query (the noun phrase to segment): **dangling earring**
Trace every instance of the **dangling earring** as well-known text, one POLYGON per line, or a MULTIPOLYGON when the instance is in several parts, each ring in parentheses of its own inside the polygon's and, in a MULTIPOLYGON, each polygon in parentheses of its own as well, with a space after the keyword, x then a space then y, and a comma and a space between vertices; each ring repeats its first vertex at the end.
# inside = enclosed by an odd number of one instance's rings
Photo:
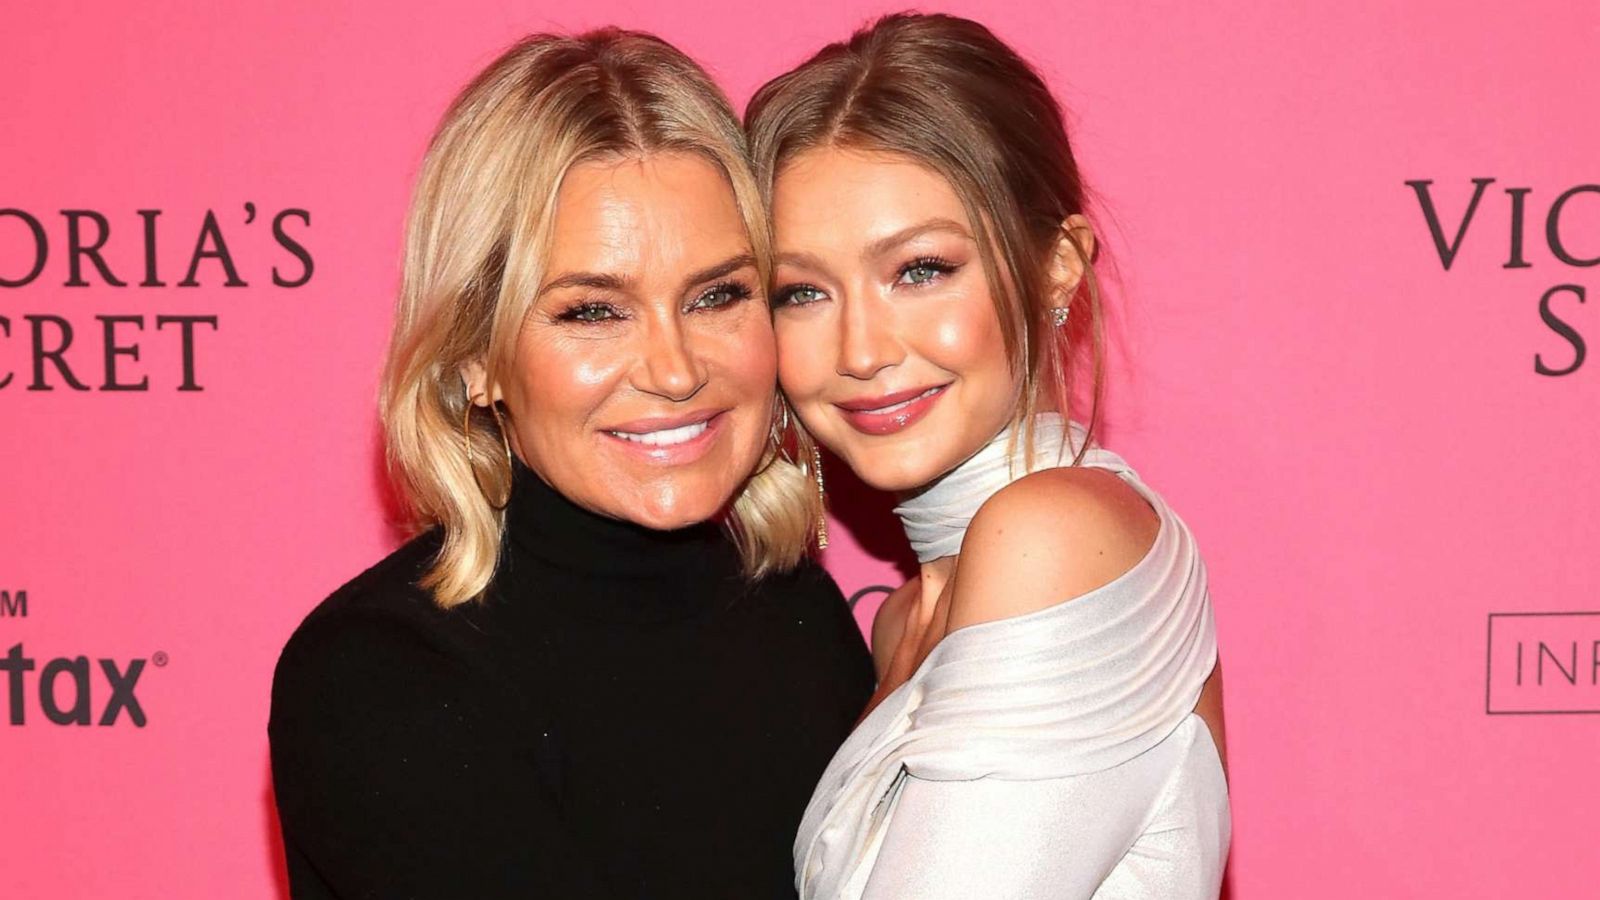
MULTIPOLYGON (((465 405, 463 419, 463 440, 469 470, 480 492, 490 507, 496 511, 503 511, 510 502, 511 492, 509 485, 503 499, 498 503, 491 499, 483 486, 476 469, 470 429, 470 417, 477 400, 482 398, 486 395, 480 395, 476 398, 470 398, 465 405)), ((489 407, 496 420, 506 458, 508 473, 513 470, 512 453, 504 424, 497 409, 490 403, 489 407)))
POLYGON ((828 545, 828 532, 825 512, 826 506, 826 498, 820 450, 814 441, 811 446, 811 468, 819 499, 819 510, 816 525, 816 539, 818 550, 826 549, 828 545))

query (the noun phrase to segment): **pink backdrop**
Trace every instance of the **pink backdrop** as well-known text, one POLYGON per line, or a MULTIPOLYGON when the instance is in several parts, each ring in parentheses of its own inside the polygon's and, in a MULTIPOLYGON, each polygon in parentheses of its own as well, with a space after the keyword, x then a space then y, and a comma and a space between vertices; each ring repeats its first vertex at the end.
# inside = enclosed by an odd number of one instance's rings
MULTIPOLYGON (((1550 205, 1567 190, 1600 181, 1600 8, 1590 1, 1298 4, 1229 2, 941 3, 982 20, 1037 61, 1068 106, 1118 270, 1119 347, 1109 439, 1189 520, 1209 560, 1224 659, 1236 834, 1229 889, 1233 898, 1588 897, 1600 889, 1595 827, 1600 739, 1600 616, 1497 616, 1600 611, 1600 362, 1573 366, 1578 341, 1600 338, 1600 273, 1600 189, 1572 194, 1548 235, 1550 205), (1475 178, 1489 180, 1447 272, 1412 181, 1424 180, 1448 246, 1473 196, 1475 178)), ((373 395, 396 282, 403 207, 426 138, 452 93, 506 44, 528 31, 615 23, 658 32, 707 62, 738 102, 766 77, 894 4, 843 2, 766 8, 735 2, 499 3, 33 4, 8 10, 0 36, 0 205, 36 219, 49 247, 41 274, 0 294, 0 415, 0 645, 37 665, 0 676, 24 687, 0 731, 0 897, 271 898, 283 893, 268 782, 265 725, 271 668, 284 638, 315 601, 393 546, 378 477, 373 395), (92 245, 98 223, 62 210, 94 210, 110 229, 101 253, 119 288, 81 257, 83 287, 69 287, 69 219, 92 245), (72 716, 79 655, 94 722, 115 695, 111 725, 57 725, 47 713, 72 716), (198 240, 220 236, 244 286, 231 287, 219 258, 201 259, 192 287, 181 287, 198 240), (75 335, 61 358, 88 391, 73 390, 49 357, 35 391, 35 352, 59 346, 63 321, 75 335), (191 319, 192 391, 184 383, 184 315, 191 319), (56 657, 53 701, 49 711, 36 686, 56 657), (146 220, 155 223, 155 278, 146 275, 146 220), (101 390, 145 378, 145 391, 101 390)), ((846 494, 828 563, 848 593, 897 581, 882 503, 846 494)), ((23 281, 36 259, 27 218, 0 214, 0 279, 23 281)))

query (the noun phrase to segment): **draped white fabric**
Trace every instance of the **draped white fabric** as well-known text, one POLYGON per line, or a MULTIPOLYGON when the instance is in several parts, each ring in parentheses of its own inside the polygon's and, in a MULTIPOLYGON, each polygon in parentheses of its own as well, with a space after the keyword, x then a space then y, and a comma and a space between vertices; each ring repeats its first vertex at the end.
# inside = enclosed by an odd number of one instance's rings
MULTIPOLYGON (((1217 654, 1204 567, 1188 528, 1118 455, 1093 447, 1081 464, 1113 470, 1150 502, 1161 520, 1157 536, 1146 556, 1116 580, 1084 595, 1022 616, 963 627, 944 637, 907 682, 890 694, 858 727, 828 766, 806 811, 795 846, 797 883, 802 898, 860 897, 885 829, 918 828, 919 822, 889 825, 902 776, 933 782, 987 779, 1030 781, 1087 775, 1121 766, 1162 743, 1191 715, 1217 654)), ((958 551, 966 525, 983 501, 1025 470, 1009 466, 1004 432, 978 454, 899 510, 921 558, 932 559, 958 551)), ((1072 449, 1058 456, 1066 427, 1059 415, 1040 415, 1034 435, 1037 468, 1072 460, 1072 449)), ((1051 828, 1057 822, 1022 823, 1023 828, 1051 828)), ((1083 440, 1082 428, 1073 423, 1074 448, 1083 440)), ((977 821, 968 826, 982 829, 996 824, 977 821)), ((1226 824, 1225 788, 1220 816, 1226 824)), ((1150 810, 1133 811, 1148 820, 1150 810)))

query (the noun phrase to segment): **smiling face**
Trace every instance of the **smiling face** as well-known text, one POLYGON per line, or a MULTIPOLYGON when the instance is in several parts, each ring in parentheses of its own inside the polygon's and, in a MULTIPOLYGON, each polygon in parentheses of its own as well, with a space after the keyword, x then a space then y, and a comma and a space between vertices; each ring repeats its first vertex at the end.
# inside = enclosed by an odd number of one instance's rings
POLYGON ((946 178, 898 154, 824 147, 803 152, 783 167, 774 185, 773 210, 777 258, 774 323, 778 341, 780 382, 800 418, 816 439, 847 462, 864 483, 883 490, 908 491, 927 485, 975 453, 1009 422, 1022 386, 1007 359, 999 318, 964 206, 946 178))
MULTIPOLYGON (((716 516, 751 473, 766 445, 774 400, 775 356, 769 313, 745 226, 727 180, 714 163, 691 153, 659 153, 637 158, 585 162, 570 169, 559 190, 546 276, 517 337, 514 362, 495 394, 504 401, 512 446, 523 461, 563 495, 592 512, 658 529, 678 528, 716 516)), ((468 367, 467 380, 474 395, 482 393, 481 367, 468 367)))

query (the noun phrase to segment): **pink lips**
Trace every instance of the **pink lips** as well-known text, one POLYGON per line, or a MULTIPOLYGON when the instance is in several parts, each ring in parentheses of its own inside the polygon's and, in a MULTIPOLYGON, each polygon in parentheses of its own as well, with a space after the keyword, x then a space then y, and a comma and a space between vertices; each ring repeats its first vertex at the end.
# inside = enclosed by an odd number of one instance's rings
POLYGON ((599 435, 607 444, 646 462, 664 465, 681 465, 694 462, 706 455, 715 442, 725 421, 724 410, 705 410, 680 416, 644 418, 616 424, 599 431, 599 435))
POLYGON ((879 396, 859 398, 834 404, 850 425, 863 433, 873 435, 888 435, 904 430, 926 415, 943 394, 949 384, 919 387, 879 396))
POLYGON ((710 420, 726 411, 722 409, 708 409, 671 417, 647 417, 610 425, 604 430, 626 432, 640 434, 673 429, 710 420))

